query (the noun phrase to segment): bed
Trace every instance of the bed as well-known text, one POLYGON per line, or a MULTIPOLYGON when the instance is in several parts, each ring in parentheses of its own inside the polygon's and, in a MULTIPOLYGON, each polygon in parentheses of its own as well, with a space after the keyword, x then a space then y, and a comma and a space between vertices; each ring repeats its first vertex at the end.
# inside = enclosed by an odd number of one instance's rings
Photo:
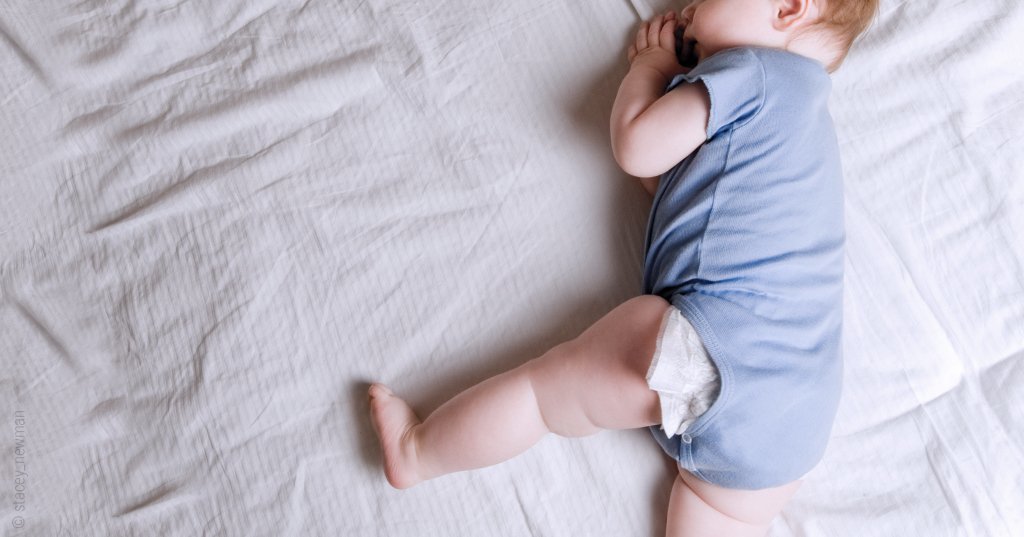
MULTIPOLYGON (((616 167, 611 155, 606 123, 625 67, 625 47, 638 22, 671 5, 664 1, 275 0, 83 0, 59 2, 0 2, 0 391, 3 535, 145 535, 546 536, 661 535, 673 468, 644 430, 609 432, 582 439, 548 438, 520 458, 484 470, 450 475, 399 493, 384 481, 365 396, 368 382, 385 381, 424 415, 460 390, 565 341, 638 291, 649 196, 616 167)), ((771 528, 771 537, 1024 536, 1024 95, 1024 4, 1013 0, 883 1, 879 17, 834 78, 830 107, 838 127, 846 181, 845 381, 843 399, 826 456, 771 528)))

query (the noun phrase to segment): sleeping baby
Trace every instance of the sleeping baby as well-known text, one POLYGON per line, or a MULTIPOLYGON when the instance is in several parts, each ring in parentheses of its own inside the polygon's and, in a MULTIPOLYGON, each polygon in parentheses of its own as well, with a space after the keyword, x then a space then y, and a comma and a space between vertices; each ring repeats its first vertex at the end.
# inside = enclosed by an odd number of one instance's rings
POLYGON ((616 162, 654 195, 646 236, 643 295, 621 304, 573 339, 524 364, 465 390, 422 421, 402 399, 378 383, 369 388, 371 416, 383 452, 385 476, 394 487, 405 488, 444 474, 495 464, 521 453, 549 432, 574 438, 603 430, 647 427, 661 448, 677 462, 678 473, 671 493, 666 535, 761 536, 824 454, 839 401, 842 381, 843 188, 837 140, 828 108, 830 76, 877 10, 877 0, 696 0, 679 13, 669 12, 643 24, 628 49, 629 67, 611 111, 611 139, 616 162))

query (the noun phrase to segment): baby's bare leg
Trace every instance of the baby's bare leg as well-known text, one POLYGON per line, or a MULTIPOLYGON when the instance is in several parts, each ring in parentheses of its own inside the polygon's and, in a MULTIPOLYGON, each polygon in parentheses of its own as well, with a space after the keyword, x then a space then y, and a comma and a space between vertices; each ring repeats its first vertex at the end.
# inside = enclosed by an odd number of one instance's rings
POLYGON ((661 417, 657 394, 648 388, 645 377, 653 354, 660 325, 669 303, 655 296, 642 296, 622 304, 574 339, 517 368, 489 379, 465 391, 443 405, 421 423, 404 401, 379 384, 370 387, 371 413, 384 452, 386 477, 393 486, 403 488, 448 473, 496 464, 524 451, 549 432, 565 436, 585 436, 603 429, 637 428, 658 423, 661 417))
POLYGON ((780 487, 755 491, 728 489, 707 483, 680 468, 671 494, 666 531, 666 537, 763 537, 767 532, 773 519, 795 493, 802 482, 798 481, 780 487))

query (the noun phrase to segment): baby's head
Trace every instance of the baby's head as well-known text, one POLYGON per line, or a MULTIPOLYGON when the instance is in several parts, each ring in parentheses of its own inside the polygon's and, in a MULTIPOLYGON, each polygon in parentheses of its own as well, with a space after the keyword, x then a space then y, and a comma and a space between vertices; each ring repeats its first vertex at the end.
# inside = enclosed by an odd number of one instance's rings
POLYGON ((679 44, 681 61, 689 67, 721 50, 741 46, 756 46, 783 49, 815 59, 825 65, 829 72, 835 71, 845 58, 855 38, 866 29, 877 10, 879 0, 692 0, 681 13, 680 26, 685 27, 679 44))

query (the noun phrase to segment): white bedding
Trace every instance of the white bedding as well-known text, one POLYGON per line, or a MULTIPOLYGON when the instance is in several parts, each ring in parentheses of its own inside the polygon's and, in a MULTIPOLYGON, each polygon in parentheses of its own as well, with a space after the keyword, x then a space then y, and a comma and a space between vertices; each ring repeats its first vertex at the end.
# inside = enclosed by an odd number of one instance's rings
MULTIPOLYGON (((385 483, 365 401, 366 382, 386 381, 424 415, 457 392, 571 337, 637 291, 648 197, 614 165, 606 125, 617 86, 626 70, 624 47, 637 24, 668 2, 335 0, 0 2, 0 417, 0 508, 3 535, 211 535, 494 536, 661 535, 672 467, 645 430, 616 432, 573 441, 550 436, 522 457, 489 469, 448 476, 400 493, 385 483)), ((834 79, 832 106, 844 154, 848 230, 844 397, 827 456, 772 528, 772 537, 1024 536, 1024 51, 1024 3, 1014 0, 886 1, 879 18, 834 79)))

